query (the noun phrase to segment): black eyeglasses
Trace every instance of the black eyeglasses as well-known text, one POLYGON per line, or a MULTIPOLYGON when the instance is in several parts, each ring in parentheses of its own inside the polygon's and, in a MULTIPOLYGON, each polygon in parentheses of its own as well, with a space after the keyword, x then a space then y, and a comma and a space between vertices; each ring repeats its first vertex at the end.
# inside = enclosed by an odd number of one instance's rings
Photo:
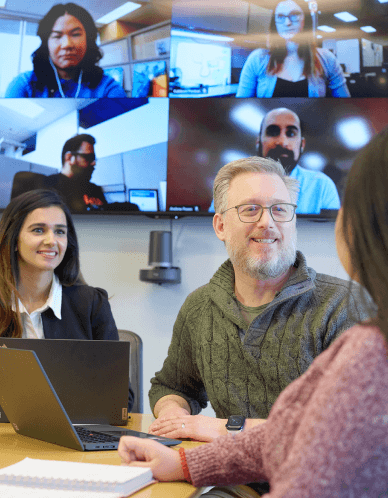
POLYGON ((295 14, 285 15, 281 14, 275 15, 275 21, 280 24, 284 24, 285 23, 287 18, 289 19, 291 23, 294 23, 299 22, 303 15, 302 13, 293 13, 295 14))
POLYGON ((256 204, 245 204, 236 206, 229 208, 221 213, 222 214, 232 209, 236 209, 239 217, 240 221, 244 223, 254 223, 260 220, 264 210, 268 209, 271 215, 272 219, 276 222, 291 222, 294 217, 297 205, 289 203, 278 203, 268 207, 264 207, 260 205, 256 204))
POLYGON ((81 153, 76 151, 71 154, 79 156, 83 158, 88 162, 91 163, 95 161, 96 160, 96 156, 95 153, 81 153))

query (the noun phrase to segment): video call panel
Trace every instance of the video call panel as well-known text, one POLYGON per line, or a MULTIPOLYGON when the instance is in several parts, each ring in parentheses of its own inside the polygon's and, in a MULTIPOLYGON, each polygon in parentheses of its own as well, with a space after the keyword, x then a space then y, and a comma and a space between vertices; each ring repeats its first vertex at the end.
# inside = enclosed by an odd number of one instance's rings
MULTIPOLYGON (((129 102, 120 104, 125 98, 72 99, 0 99, 0 109, 2 113, 0 164, 1 169, 0 210, 5 207, 13 195, 20 191, 34 174, 46 177, 59 173, 61 148, 66 140, 77 133, 89 133, 96 138, 95 150, 97 162, 90 181, 103 191, 106 201, 104 209, 93 207, 72 212, 133 214, 167 212, 176 214, 211 215, 213 211, 211 193, 213 180, 220 167, 231 160, 257 154, 257 136, 264 113, 281 106, 294 110, 302 121, 306 145, 298 161, 298 167, 329 178, 341 202, 344 178, 357 151, 377 131, 386 126, 388 49, 387 24, 388 4, 373 0, 347 0, 339 6, 334 0, 314 2, 295 2, 303 11, 304 25, 298 12, 280 12, 277 0, 197 0, 151 1, 119 19, 118 24, 103 21, 103 16, 122 4, 121 0, 113 0, 108 4, 84 3, 98 29, 98 44, 103 56, 98 64, 125 92, 129 102), (276 40, 285 36, 288 20, 299 30, 303 40, 311 44, 313 34, 317 48, 338 70, 333 81, 342 81, 351 98, 332 98, 330 83, 326 78, 324 98, 314 98, 237 96, 242 72, 251 53, 270 51, 276 40), (28 117, 20 111, 26 101, 42 108, 38 117, 28 117), (339 16, 348 10, 350 19, 339 16)), ((37 4, 27 4, 18 0, 10 0, 0 14, 0 43, 10 48, 0 54, 0 98, 4 96, 12 79, 33 69, 31 56, 42 42, 37 34, 38 23, 57 2, 50 0, 37 4)), ((298 209, 300 215, 319 214, 316 204, 298 209)))
POLYGON ((166 199, 168 104, 168 99, 151 98, 135 99, 0 99, 0 109, 2 116, 0 127, 4 133, 8 130, 7 139, 2 145, 4 152, 0 157, 1 178, 0 189, 0 208, 4 209, 12 197, 29 189, 37 179, 41 178, 43 182, 40 186, 45 186, 44 180, 61 172, 61 155, 63 146, 68 139, 77 134, 89 134, 96 140, 95 146, 96 162, 90 181, 102 189, 108 205, 104 207, 83 207, 79 212, 85 213, 155 211, 164 211, 166 199), (31 117, 25 116, 28 111, 38 113, 31 117), (155 128, 150 134, 150 126, 155 128))
MULTIPOLYGON (((173 2, 172 15, 170 76, 169 97, 212 97, 217 96, 270 98, 276 96, 265 70, 270 56, 282 45, 281 41, 290 36, 290 27, 284 14, 281 22, 274 21, 279 2, 275 0, 240 1, 228 0, 180 0, 173 2)), ((385 97, 388 93, 387 62, 387 27, 386 19, 388 8, 383 2, 367 0, 346 0, 340 4, 333 0, 323 0, 316 2, 297 2, 304 14, 304 24, 296 18, 292 26, 295 32, 300 25, 300 32, 296 33, 300 42, 317 48, 319 62, 322 67, 322 79, 325 83, 325 87, 318 88, 316 82, 309 85, 309 97, 343 97, 347 90, 351 97, 385 97), (344 83, 344 91, 336 91, 342 79, 344 83)), ((287 96, 292 97, 294 89, 290 89, 287 96)))
MULTIPOLYGON (((297 162, 300 167, 311 172, 313 178, 328 177, 334 184, 341 200, 345 178, 357 153, 374 135, 388 125, 388 99, 380 98, 348 99, 229 99, 212 99, 192 100, 170 99, 170 116, 167 182, 167 208, 174 211, 213 212, 212 199, 212 188, 214 179, 219 169, 225 164, 233 160, 256 155, 259 153, 257 141, 265 114, 274 109, 285 108, 296 113, 301 122, 305 146, 297 162)), ((314 199, 309 206, 296 209, 299 214, 319 214, 314 199)), ((302 182, 300 196, 300 204, 306 206, 302 199, 304 195, 303 189, 310 187, 302 182)))

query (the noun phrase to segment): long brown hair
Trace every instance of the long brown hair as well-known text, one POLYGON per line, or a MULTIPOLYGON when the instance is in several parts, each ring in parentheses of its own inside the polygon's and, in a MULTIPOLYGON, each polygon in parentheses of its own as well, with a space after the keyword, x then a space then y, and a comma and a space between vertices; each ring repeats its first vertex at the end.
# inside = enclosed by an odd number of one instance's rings
MULTIPOLYGON (((292 41, 299 44, 298 51, 298 56, 304 60, 304 67, 303 74, 307 77, 311 75, 316 76, 322 74, 323 69, 318 57, 316 44, 314 39, 312 21, 311 15, 304 2, 303 3, 293 0, 301 9, 304 14, 304 28, 302 32, 294 36, 292 41)), ((270 54, 270 58, 267 69, 267 72, 271 74, 277 74, 281 69, 287 55, 286 42, 278 33, 275 21, 275 9, 270 22, 270 29, 268 45, 270 54)))
POLYGON ((377 306, 378 310, 369 310, 371 316, 375 315, 372 322, 378 326, 388 342, 388 200, 387 196, 388 188, 388 127, 372 139, 360 152, 354 162, 348 176, 343 202, 343 211, 342 230, 349 253, 350 261, 359 282, 368 292, 377 306))
POLYGON ((79 253, 78 243, 74 225, 68 208, 60 196, 54 191, 40 189, 27 192, 13 199, 4 211, 0 223, 0 336, 17 337, 22 337, 22 328, 18 302, 19 293, 17 289, 19 277, 19 270, 17 246, 20 231, 27 215, 36 209, 57 206, 61 208, 66 216, 67 224, 68 245, 62 262, 54 271, 62 285, 67 286, 73 285, 77 281, 80 272, 79 253), (16 313, 12 308, 13 302, 16 307, 16 313))

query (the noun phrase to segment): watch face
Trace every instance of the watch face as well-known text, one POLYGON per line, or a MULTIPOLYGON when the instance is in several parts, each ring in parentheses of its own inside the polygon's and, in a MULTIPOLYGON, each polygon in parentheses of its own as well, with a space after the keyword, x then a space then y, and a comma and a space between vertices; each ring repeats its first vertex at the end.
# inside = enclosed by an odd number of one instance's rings
POLYGON ((245 422, 245 418, 244 416, 240 416, 234 415, 235 416, 230 416, 226 425, 227 429, 241 429, 243 426, 245 422))

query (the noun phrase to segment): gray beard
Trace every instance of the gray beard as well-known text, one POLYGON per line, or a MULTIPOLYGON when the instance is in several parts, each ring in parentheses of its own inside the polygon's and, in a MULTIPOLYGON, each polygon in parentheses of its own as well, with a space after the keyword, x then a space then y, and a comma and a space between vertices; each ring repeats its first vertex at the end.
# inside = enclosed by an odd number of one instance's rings
POLYGON ((233 265, 249 276, 257 280, 261 281, 275 278, 285 273, 295 263, 296 257, 296 232, 288 247, 284 247, 277 257, 267 261, 262 262, 258 258, 245 256, 244 252, 232 249, 226 241, 225 243, 228 254, 233 265))

